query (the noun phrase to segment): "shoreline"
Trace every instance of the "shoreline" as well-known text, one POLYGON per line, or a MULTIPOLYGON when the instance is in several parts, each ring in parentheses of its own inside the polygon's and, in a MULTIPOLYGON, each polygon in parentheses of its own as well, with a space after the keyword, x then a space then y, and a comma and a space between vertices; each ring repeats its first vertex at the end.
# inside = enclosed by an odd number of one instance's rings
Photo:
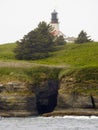
POLYGON ((98 116, 98 109, 65 109, 63 110, 56 110, 52 112, 43 114, 42 116, 46 117, 53 116, 98 116))
POLYGON ((0 117, 21 117, 19 118, 23 117, 21 118, 32 117, 40 117, 38 116, 45 117, 49 117, 53 116, 51 117, 62 116, 98 116, 98 109, 79 109, 75 108, 77 109, 70 109, 56 110, 52 111, 54 112, 45 113, 41 115, 40 115, 36 113, 23 111, 7 111, 9 112, 5 111, 7 112, 1 111, 0 112, 0 117))

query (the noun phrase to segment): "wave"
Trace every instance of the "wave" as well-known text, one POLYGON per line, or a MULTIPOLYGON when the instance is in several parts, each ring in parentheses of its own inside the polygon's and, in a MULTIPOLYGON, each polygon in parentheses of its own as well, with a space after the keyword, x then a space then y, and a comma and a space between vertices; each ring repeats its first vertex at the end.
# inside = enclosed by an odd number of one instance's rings
POLYGON ((57 116, 53 117, 55 116, 45 117, 41 117, 39 118, 44 118, 48 119, 53 118, 61 118, 74 119, 98 119, 98 116, 71 116, 67 115, 69 116, 57 116))

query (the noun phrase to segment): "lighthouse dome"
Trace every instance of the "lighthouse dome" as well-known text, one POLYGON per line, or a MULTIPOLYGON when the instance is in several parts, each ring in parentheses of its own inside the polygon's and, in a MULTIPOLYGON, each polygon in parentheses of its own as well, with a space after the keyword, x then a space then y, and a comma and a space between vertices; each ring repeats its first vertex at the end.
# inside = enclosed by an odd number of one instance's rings
POLYGON ((57 13, 58 14, 55 10, 51 13, 51 23, 58 23, 57 13))

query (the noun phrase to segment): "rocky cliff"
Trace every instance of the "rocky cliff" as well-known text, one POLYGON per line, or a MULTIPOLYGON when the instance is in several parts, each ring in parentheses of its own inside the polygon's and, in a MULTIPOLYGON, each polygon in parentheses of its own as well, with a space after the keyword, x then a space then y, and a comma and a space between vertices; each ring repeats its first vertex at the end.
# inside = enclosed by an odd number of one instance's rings
POLYGON ((33 85, 21 82, 10 82, 5 84, 1 84, 0 87, 0 112, 1 116, 29 116, 33 115, 34 116, 36 115, 45 113, 53 111, 57 104, 58 85, 58 83, 57 81, 49 80, 50 81, 46 81, 40 82, 40 85, 35 87, 33 85))
MULTIPOLYGON (((92 76, 88 78, 83 78, 87 76, 87 73, 84 72, 84 70, 80 71, 73 70, 75 71, 65 73, 61 76, 60 77, 61 70, 59 69, 55 69, 47 68, 49 69, 36 70, 36 76, 33 70, 32 73, 35 75, 31 75, 30 73, 33 82, 29 82, 21 81, 21 79, 17 81, 12 81, 0 84, 0 115, 3 116, 34 116, 38 115, 52 112, 52 114, 56 112, 60 114, 60 113, 64 112, 64 114, 74 114, 78 112, 78 116, 80 112, 80 115, 88 113, 88 115, 92 115, 93 114, 98 115, 98 110, 97 112, 98 106, 98 79, 92 76), (82 108, 82 113, 81 111, 82 108)), ((98 74, 96 71, 96 75, 98 74)))
POLYGON ((31 92, 28 88, 28 85, 26 83, 18 82, 8 82, 10 83, 2 84, 0 86, 0 112, 2 116, 28 116, 32 114, 36 115, 37 114, 36 105, 36 98, 35 93, 31 92))

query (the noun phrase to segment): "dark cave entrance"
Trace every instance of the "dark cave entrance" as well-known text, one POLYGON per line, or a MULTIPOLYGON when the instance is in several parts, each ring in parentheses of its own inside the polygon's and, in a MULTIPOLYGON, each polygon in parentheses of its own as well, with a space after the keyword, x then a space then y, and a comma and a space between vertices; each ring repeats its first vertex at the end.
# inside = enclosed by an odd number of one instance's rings
POLYGON ((45 113, 52 112, 56 106, 57 104, 57 93, 47 96, 49 97, 44 96, 44 93, 40 93, 37 97, 37 109, 39 114, 44 114, 45 113))

